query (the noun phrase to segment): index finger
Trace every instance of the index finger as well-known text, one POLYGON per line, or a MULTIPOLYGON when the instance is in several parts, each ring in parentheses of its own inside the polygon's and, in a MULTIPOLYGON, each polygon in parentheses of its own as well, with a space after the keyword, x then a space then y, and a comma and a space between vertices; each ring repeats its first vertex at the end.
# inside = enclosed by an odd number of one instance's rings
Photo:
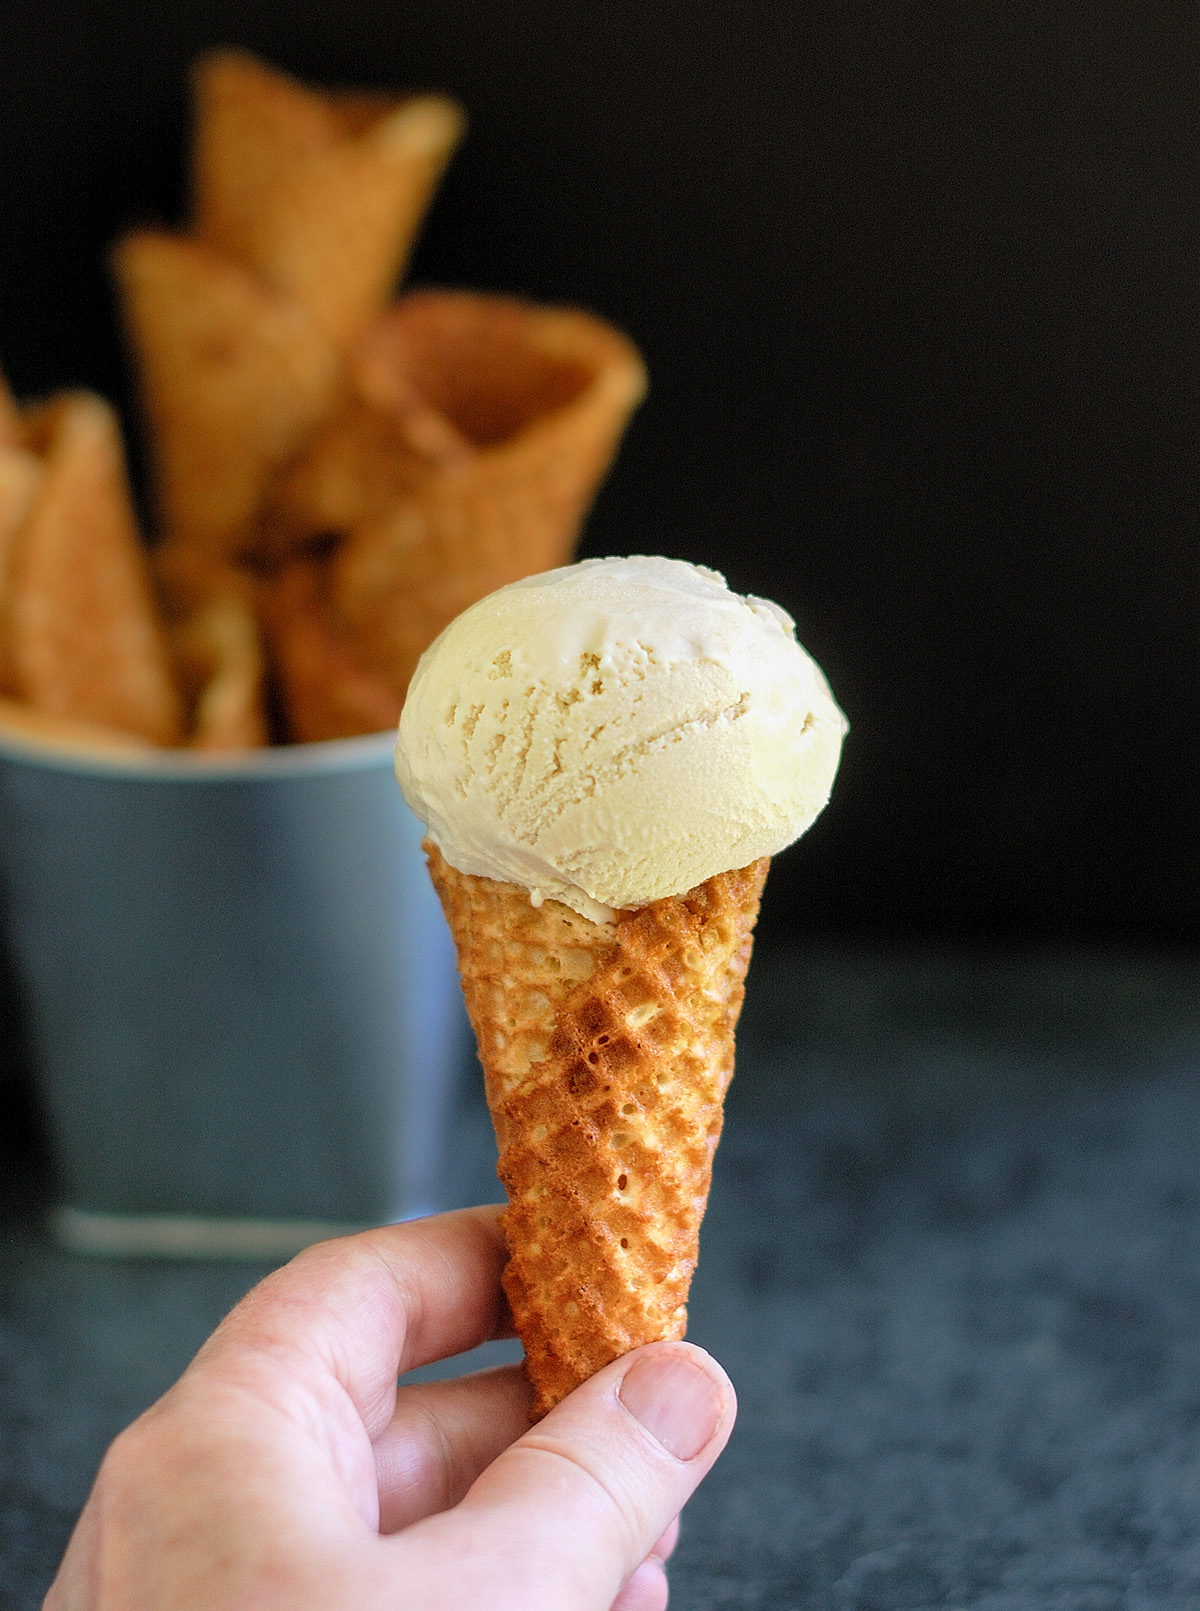
POLYGON ((500 1208, 490 1205, 385 1227, 313 1246, 257 1286, 228 1316, 198 1354, 195 1369, 223 1368, 265 1356, 283 1380, 308 1382, 331 1375, 347 1392, 372 1439, 391 1417, 398 1375, 425 1363, 454 1355, 513 1331, 499 1280, 507 1256, 499 1223, 500 1208))

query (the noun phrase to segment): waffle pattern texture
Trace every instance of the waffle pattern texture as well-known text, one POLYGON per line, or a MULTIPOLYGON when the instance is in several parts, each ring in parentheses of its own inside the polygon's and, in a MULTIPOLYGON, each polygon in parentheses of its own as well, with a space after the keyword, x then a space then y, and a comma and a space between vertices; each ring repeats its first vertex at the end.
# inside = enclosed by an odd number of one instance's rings
POLYGON ((767 860, 715 876, 688 893, 617 915, 613 925, 596 925, 553 900, 535 909, 523 888, 456 871, 427 842, 430 870, 455 938, 467 1007, 474 1028, 499 1147, 499 1174, 509 1196, 504 1226, 511 1256, 503 1282, 536 1392, 535 1420, 603 1365, 642 1343, 685 1335, 689 1291, 734 1058, 734 1038, 767 860))

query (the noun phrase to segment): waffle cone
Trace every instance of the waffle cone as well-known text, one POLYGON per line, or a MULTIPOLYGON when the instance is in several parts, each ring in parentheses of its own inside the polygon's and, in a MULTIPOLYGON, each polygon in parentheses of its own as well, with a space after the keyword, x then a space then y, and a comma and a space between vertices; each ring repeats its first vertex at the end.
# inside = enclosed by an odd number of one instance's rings
POLYGON ((177 743, 182 733, 183 706, 172 676, 166 642, 127 485, 120 429, 114 412, 103 400, 89 393, 68 394, 32 412, 23 423, 27 442, 42 464, 27 516, 14 537, 9 568, 10 597, 6 613, 13 682, 19 695, 37 710, 63 720, 122 730, 160 745, 177 743))
POLYGON ((509 1198, 503 1221, 510 1254, 503 1282, 536 1392, 535 1419, 610 1360, 645 1342, 684 1336, 688 1294, 734 1056, 734 1036, 767 860, 713 877, 687 894, 618 915, 612 925, 596 925, 549 899, 535 909, 525 889, 456 871, 428 844, 431 873, 456 941, 463 989, 476 1037, 499 1148, 499 1174, 509 1198))
POLYGON ((143 406, 150 432, 159 522, 164 536, 217 558, 228 558, 253 541, 253 526, 271 476, 298 451, 339 400, 343 365, 302 304, 265 288, 238 265, 193 241, 161 232, 143 231, 124 237, 113 258, 132 347, 138 360, 143 406))
POLYGON ((405 690, 419 655, 450 620, 485 594, 522 577, 569 561, 584 518, 628 421, 645 392, 645 370, 631 342, 603 322, 576 310, 538 308, 504 298, 450 292, 421 292, 405 297, 374 327, 357 364, 357 383, 367 400, 392 416, 402 462, 391 478, 395 493, 386 509, 366 516, 347 536, 333 561, 330 596, 374 663, 394 686, 405 690))
POLYGON ((302 302, 331 341, 340 346, 352 340, 383 306, 405 264, 433 191, 466 125, 459 106, 444 97, 423 96, 404 99, 315 93, 242 52, 220 51, 202 58, 195 76, 196 116, 193 169, 195 233, 254 272, 267 284, 302 302))

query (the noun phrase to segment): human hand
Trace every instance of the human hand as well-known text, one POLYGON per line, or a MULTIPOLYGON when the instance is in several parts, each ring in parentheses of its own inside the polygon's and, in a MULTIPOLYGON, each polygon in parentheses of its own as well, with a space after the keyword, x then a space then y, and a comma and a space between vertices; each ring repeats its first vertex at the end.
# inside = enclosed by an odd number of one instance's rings
POLYGON ((659 1611, 667 1601, 664 1561, 674 1545, 679 1510, 723 1449, 733 1425, 736 1398, 726 1376, 706 1353, 685 1343, 650 1343, 606 1367, 531 1429, 527 1420, 531 1392, 519 1365, 444 1382, 397 1386, 398 1374, 512 1332, 498 1282, 505 1258, 496 1209, 472 1209, 320 1244, 264 1280, 230 1313, 173 1388, 115 1441, 106 1455, 44 1608, 51 1611, 482 1611, 659 1611))

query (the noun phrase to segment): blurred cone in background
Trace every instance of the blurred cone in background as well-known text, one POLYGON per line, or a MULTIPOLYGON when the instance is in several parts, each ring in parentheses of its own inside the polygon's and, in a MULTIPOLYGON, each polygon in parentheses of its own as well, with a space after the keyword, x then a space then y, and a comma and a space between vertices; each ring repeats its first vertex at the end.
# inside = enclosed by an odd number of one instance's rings
POLYGON ((356 641, 329 606, 326 586, 327 564, 318 559, 297 558, 284 565, 278 574, 263 583, 261 599, 262 620, 280 694, 287 739, 293 742, 310 742, 382 731, 397 726, 404 697, 367 664, 356 641))
POLYGON ((613 328, 583 312, 536 307, 499 297, 429 290, 404 297, 367 332, 353 372, 361 395, 390 420, 395 444, 391 507, 369 514, 349 531, 331 560, 330 601, 357 636, 369 661, 403 694, 420 654, 451 619, 476 600, 512 580, 565 563, 574 551, 582 522, 647 382, 636 348, 613 328))
POLYGON ((237 264, 195 241, 161 232, 141 231, 123 238, 114 255, 114 266, 140 379, 143 408, 150 431, 158 518, 163 537, 215 557, 228 558, 252 545, 257 514, 271 476, 297 452, 339 399, 342 366, 336 353, 301 304, 269 291, 237 264))
POLYGON ((184 713, 174 682, 141 540, 130 501, 118 420, 109 405, 93 394, 73 392, 31 411, 22 422, 24 440, 43 464, 28 512, 12 539, 6 619, 8 648, 15 690, 29 705, 54 717, 114 727, 165 746, 181 741, 184 713))
POLYGON ((193 748, 222 751, 252 748, 267 744, 271 738, 267 708, 266 667, 256 613, 253 578, 235 565, 199 554, 185 545, 165 544, 156 551, 153 562, 165 608, 172 651, 190 711, 189 742, 193 748))
POLYGON ((334 346, 345 347, 383 306, 401 274, 438 181, 465 129, 465 117, 456 103, 440 95, 405 98, 313 92, 242 52, 220 51, 201 58, 194 76, 196 119, 193 153, 193 233, 258 275, 264 284, 299 300, 334 346))
POLYGON ((12 563, 18 533, 30 510, 42 473, 40 461, 24 444, 19 412, 4 377, 0 374, 0 695, 15 693, 15 671, 12 663, 10 614, 12 589, 12 563))
POLYGON ((647 382, 635 347, 605 322, 577 310, 540 308, 501 297, 439 291, 416 292, 385 308, 440 176, 466 126, 460 107, 444 97, 314 92, 239 51, 217 51, 196 66, 192 233, 133 232, 118 244, 113 263, 140 378, 161 541, 158 569, 193 717, 193 742, 208 748, 350 736, 394 725, 419 654, 457 613, 496 587, 571 559, 583 520, 647 382))

